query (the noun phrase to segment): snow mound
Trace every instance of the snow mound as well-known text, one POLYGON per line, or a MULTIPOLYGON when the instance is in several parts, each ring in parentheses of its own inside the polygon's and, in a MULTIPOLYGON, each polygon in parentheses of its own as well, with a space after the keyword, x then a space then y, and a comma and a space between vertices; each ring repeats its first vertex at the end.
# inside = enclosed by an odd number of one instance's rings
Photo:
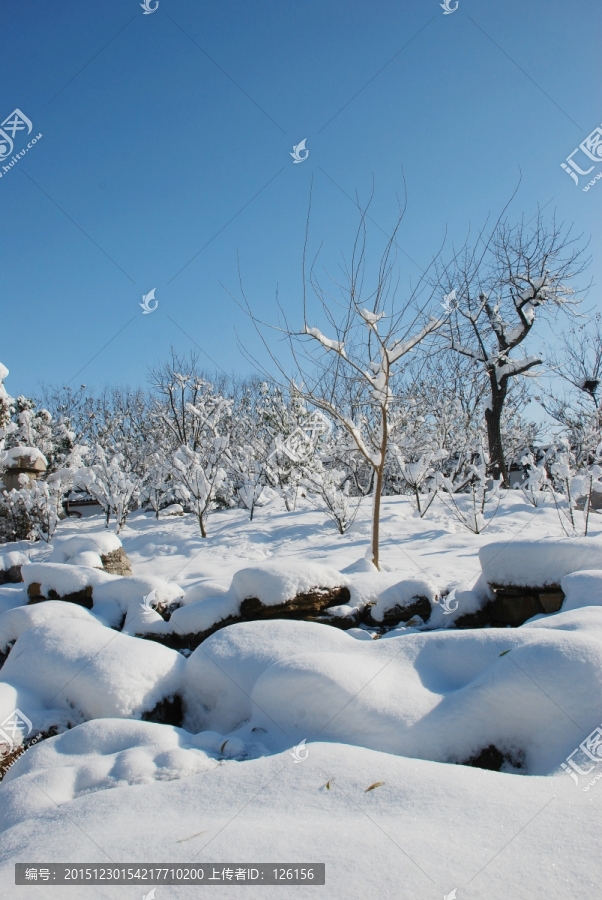
POLYGON ((72 618, 60 618, 30 627, 18 638, 0 672, 4 681, 22 686, 35 693, 43 704, 50 704, 77 711, 82 719, 109 717, 136 718, 152 710, 159 702, 176 694, 180 689, 185 661, 181 655, 155 642, 145 641, 116 632, 99 623, 72 618))
POLYGON ((53 549, 49 562, 93 567, 101 569, 103 565, 101 556, 122 548, 121 540, 114 534, 110 532, 95 532, 87 534, 55 539, 53 549))
POLYGON ((111 580, 93 586, 93 613, 100 615, 112 626, 118 626, 126 614, 126 620, 123 629, 129 633, 142 632, 148 629, 142 625, 148 622, 163 621, 160 615, 151 609, 144 610, 143 605, 145 598, 149 598, 147 602, 152 607, 160 606, 171 607, 181 602, 184 592, 181 587, 173 582, 168 582, 156 577, 128 577, 110 576, 111 580))
POLYGON ((84 566, 80 566, 57 563, 30 563, 22 566, 21 573, 26 587, 34 583, 40 584, 42 596, 48 596, 49 591, 54 591, 60 597, 81 591, 90 586, 94 587, 120 579, 119 577, 84 566))
POLYGON ((307 593, 318 588, 328 589, 342 586, 347 582, 341 573, 330 567, 307 561, 296 559, 287 559, 286 561, 265 563, 259 566, 244 568, 235 573, 232 580, 231 590, 240 601, 249 598, 257 598, 266 606, 280 605, 300 594, 307 593))
MULTIPOLYGON (((74 723, 74 718, 71 710, 51 708, 45 705, 40 699, 37 692, 21 685, 0 681, 0 722, 4 723, 18 711, 24 723, 23 729, 17 728, 14 732, 10 730, 10 738, 14 748, 22 745, 24 739, 30 739, 40 732, 44 732, 53 727, 59 730, 65 729, 74 723), (24 716, 31 722, 31 728, 25 723, 24 716)), ((0 752, 7 750, 6 746, 3 741, 0 745, 0 752)))
POLYGON ((21 566, 30 562, 29 558, 23 553, 19 551, 11 551, 0 556, 0 571, 6 571, 11 568, 17 566, 21 566))
POLYGON ((8 646, 19 638, 21 634, 32 627, 56 619, 79 619, 98 624, 98 620, 86 609, 76 604, 62 601, 47 601, 49 602, 19 607, 0 614, 0 652, 6 652, 8 646))
POLYGON ((261 673, 276 661, 293 655, 299 651, 299 640, 327 653, 336 645, 348 642, 344 632, 316 623, 301 623, 290 620, 270 620, 235 624, 212 635, 197 648, 186 661, 183 691, 185 711, 184 726, 190 730, 213 729, 227 734, 252 717, 254 707, 250 694, 254 683, 261 673))
POLYGON ((560 611, 564 612, 590 606, 602 606, 602 570, 591 570, 576 571, 564 577, 561 581, 561 588, 566 596, 560 611))
MULTIPOLYGON (((216 767, 218 763, 194 742, 196 737, 179 728, 147 722, 106 719, 82 724, 71 730, 42 742, 29 749, 8 771, 3 782, 6 786, 24 776, 23 783, 34 782, 40 787, 29 796, 28 813, 32 816, 92 792, 130 785, 140 785, 160 781, 169 781, 204 773, 216 767)), ((3 786, 4 799, 0 821, 0 828, 9 827, 13 816, 12 805, 20 803, 18 791, 8 793, 3 786)))
POLYGON ((472 589, 465 583, 459 583, 443 598, 434 604, 428 623, 429 630, 449 627, 459 618, 465 615, 474 613, 481 609, 488 598, 472 589))
POLYGON ((215 581, 202 581, 190 585, 185 591, 183 602, 184 606, 199 602, 211 598, 222 596, 228 592, 227 588, 215 581))
POLYGON ((349 743, 400 755, 444 762, 465 762, 493 744, 523 774, 551 773, 601 720, 598 699, 602 690, 602 609, 591 608, 550 617, 547 629, 526 626, 493 634, 490 630, 453 630, 441 632, 410 632, 384 640, 360 641, 342 631, 299 621, 236 624, 211 636, 187 660, 184 691, 187 720, 192 727, 227 729, 262 727, 274 741, 285 735, 293 743, 304 737, 349 743), (587 626, 579 629, 574 626, 582 613, 588 613, 587 626), (575 722, 583 725, 582 735, 575 722))
POLYGON ((379 622, 383 620, 387 611, 391 610, 397 606, 402 609, 418 598, 426 598, 433 605, 438 595, 437 589, 433 583, 425 579, 407 579, 395 583, 387 588, 379 595, 377 603, 370 611, 373 619, 379 622))
POLYGON ((549 585, 558 585, 564 576, 580 570, 602 567, 602 541, 587 537, 588 538, 575 538, 493 542, 480 548, 479 557, 483 575, 486 581, 492 584, 521 586, 526 587, 543 587, 549 585))
POLYGON ((184 510, 182 506, 177 503, 173 503, 161 509, 159 513, 159 517, 174 516, 180 516, 184 514, 184 510))
MULTIPOLYGON (((231 590, 216 597, 209 597, 203 600, 181 607, 173 612, 169 622, 164 624, 170 626, 169 630, 185 634, 196 634, 206 631, 214 625, 232 616, 238 616, 240 609, 240 602, 238 598, 231 590)), ((166 631, 160 626, 152 630, 166 631)))
POLYGON ((400 571, 378 571, 369 560, 362 560, 347 568, 344 573, 346 582, 349 588, 351 597, 349 605, 357 609, 362 609, 369 605, 376 604, 381 594, 389 588, 400 581, 400 571))

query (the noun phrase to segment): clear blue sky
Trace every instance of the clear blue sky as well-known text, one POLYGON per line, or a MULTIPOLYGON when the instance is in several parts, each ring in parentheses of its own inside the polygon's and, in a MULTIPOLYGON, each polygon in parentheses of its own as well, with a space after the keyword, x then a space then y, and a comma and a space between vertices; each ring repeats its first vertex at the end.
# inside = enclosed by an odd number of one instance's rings
MULTIPOLYGON (((533 216, 539 203, 591 238, 592 278, 600 284, 602 181, 583 194, 559 165, 602 121, 599 63, 602 32, 602 4, 593 0, 460 0, 457 12, 445 16, 437 0, 307 0, 303 2, 160 0, 157 11, 145 16, 138 0, 64 1, 3 0, 0 13, 3 55, 0 122, 18 106, 44 136, 0 178, 2 218, 1 361, 11 369, 7 387, 12 394, 38 392, 40 383, 143 384, 148 367, 165 358, 172 344, 185 351, 194 346, 182 329, 226 371, 249 371, 237 348, 234 326, 251 351, 256 345, 250 326, 219 283, 237 292, 237 254, 248 295, 260 315, 273 319, 275 286, 294 321, 301 297, 300 264, 310 179, 314 177, 312 236, 315 246, 323 239, 325 264, 348 250, 358 218, 350 195, 366 200, 375 180, 374 219, 386 232, 394 222, 404 167, 409 203, 398 241, 415 264, 401 255, 405 278, 416 278, 446 233, 459 242, 489 214, 497 215, 523 175, 511 214, 533 216), (160 306, 145 317, 137 303, 154 287, 160 306), (308 160, 295 166, 288 152, 306 137, 308 160)), ((25 136, 16 133, 15 152, 27 145, 25 136)), ((589 305, 600 305, 595 287, 589 305)))

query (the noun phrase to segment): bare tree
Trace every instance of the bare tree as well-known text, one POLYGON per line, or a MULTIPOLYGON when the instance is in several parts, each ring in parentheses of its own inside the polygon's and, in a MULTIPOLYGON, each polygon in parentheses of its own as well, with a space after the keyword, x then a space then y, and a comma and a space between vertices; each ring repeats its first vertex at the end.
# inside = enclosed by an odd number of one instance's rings
POLYGON ((154 395, 153 415, 168 436, 174 449, 181 446, 187 446, 196 453, 203 440, 203 426, 201 420, 194 413, 195 406, 203 399, 209 383, 219 393, 223 393, 227 380, 225 376, 210 376, 199 364, 198 354, 191 352, 188 356, 180 355, 172 347, 170 360, 162 366, 152 369, 149 378, 154 395))
POLYGON ((511 225, 506 221, 498 221, 488 236, 482 230, 473 246, 466 245, 446 273, 448 292, 445 299, 450 312, 448 336, 448 348, 470 358, 487 376, 491 393, 485 412, 488 442, 490 475, 509 484, 501 428, 502 417, 511 379, 525 375, 543 362, 538 355, 514 355, 531 334, 536 322, 560 310, 569 311, 578 302, 577 293, 568 283, 585 269, 582 253, 570 231, 554 221, 547 227, 539 213, 531 227, 522 223, 511 225))
POLYGON ((284 380, 312 406, 325 412, 345 431, 373 474, 372 536, 370 558, 379 569, 379 530, 381 501, 389 437, 389 418, 392 399, 392 379, 403 369, 408 355, 443 324, 445 317, 433 318, 427 311, 437 291, 425 273, 406 299, 398 302, 399 278, 396 268, 396 238, 403 216, 401 212, 373 275, 373 287, 368 289, 366 217, 368 206, 362 210, 349 264, 344 265, 342 282, 330 279, 339 296, 335 297, 322 287, 315 273, 316 257, 307 278, 305 263, 308 237, 309 213, 303 257, 303 326, 299 329, 292 328, 281 305, 282 322, 278 330, 288 345, 291 367, 284 365, 270 349, 260 327, 262 323, 254 315, 241 286, 241 291, 246 309, 254 322, 265 346, 284 380), (310 322, 307 300, 308 284, 318 301, 318 311, 333 336, 329 337, 310 322), (340 404, 343 394, 353 398, 351 404, 340 404))

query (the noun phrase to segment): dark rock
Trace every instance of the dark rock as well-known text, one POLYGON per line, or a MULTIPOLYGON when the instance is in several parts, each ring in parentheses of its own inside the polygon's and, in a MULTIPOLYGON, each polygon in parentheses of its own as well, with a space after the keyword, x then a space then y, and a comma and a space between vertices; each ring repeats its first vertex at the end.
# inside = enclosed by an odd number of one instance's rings
POLYGON ((551 613, 560 610, 565 598, 564 592, 559 588, 549 589, 539 591, 539 600, 543 608, 545 613, 551 613))
POLYGON ((257 598, 247 598, 240 603, 240 615, 226 617, 202 632, 190 634, 174 632, 166 634, 140 633, 139 637, 155 641, 175 650, 194 650, 205 640, 215 632, 230 625, 242 622, 277 619, 289 619, 311 621, 347 628, 355 626, 353 620, 349 621, 346 617, 331 617, 324 612, 328 607, 347 604, 350 599, 350 592, 346 586, 330 589, 317 588, 305 594, 301 594, 284 603, 273 606, 266 606, 257 598), (347 624, 338 624, 344 619, 347 624))
POLYGON ((344 586, 330 589, 317 588, 307 593, 301 594, 281 604, 266 607, 258 598, 245 598, 240 605, 240 618, 244 621, 253 621, 263 619, 285 618, 302 619, 310 617, 320 616, 327 607, 346 604, 350 601, 350 593, 348 587, 344 586))
POLYGON ((162 724, 181 727, 183 719, 183 711, 182 700, 179 694, 175 696, 163 699, 149 712, 143 713, 141 720, 162 724))
POLYGON ((49 589, 47 597, 41 594, 41 584, 33 582, 28 585, 27 591, 30 604, 52 600, 58 600, 75 603, 89 609, 93 607, 92 594, 92 586, 86 586, 84 589, 61 596, 53 589, 49 589))
POLYGON ((521 753, 515 754, 505 753, 499 750, 495 745, 491 744, 467 760, 464 761, 460 764, 493 771, 500 771, 505 762, 518 769, 523 768, 523 756, 521 753))
POLYGON ((471 613, 466 614, 457 618, 454 623, 456 627, 461 629, 472 628, 482 628, 491 624, 490 607, 491 604, 487 604, 484 608, 471 613))
POLYGON ((560 609, 565 596, 559 585, 552 585, 540 588, 491 584, 491 588, 495 594, 495 598, 488 606, 492 625, 504 626, 509 625, 517 627, 535 615, 554 612, 560 609))
POLYGON ((16 565, 4 570, 0 570, 0 585, 10 583, 23 583, 23 578, 21 572, 21 565, 16 565))
POLYGON ((117 549, 101 556, 104 571, 110 574, 118 575, 126 577, 132 575, 131 563, 123 547, 117 549))
POLYGON ((315 618, 309 620, 320 622, 326 624, 345 630, 352 628, 358 627, 360 620, 360 610, 354 610, 352 614, 344 616, 339 616, 335 614, 331 614, 326 610, 324 614, 315 618))
POLYGON ((412 602, 403 606, 397 604, 386 611, 381 622, 372 618, 370 606, 365 607, 361 615, 361 621, 371 627, 394 627, 398 625, 402 622, 406 622, 415 616, 419 616, 425 623, 430 617, 432 609, 430 601, 426 596, 413 598, 412 602))

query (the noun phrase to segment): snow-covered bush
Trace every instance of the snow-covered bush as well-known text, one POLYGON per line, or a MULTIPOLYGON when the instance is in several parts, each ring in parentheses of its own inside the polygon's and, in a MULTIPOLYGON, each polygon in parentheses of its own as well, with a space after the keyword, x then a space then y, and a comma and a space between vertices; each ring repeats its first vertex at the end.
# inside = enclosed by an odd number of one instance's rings
POLYGON ((97 444, 94 451, 94 461, 92 465, 83 468, 76 474, 76 484, 86 490, 101 506, 105 514, 107 527, 112 514, 115 518, 118 533, 125 523, 128 515, 135 507, 142 488, 142 478, 135 472, 130 469, 122 453, 109 454, 101 445, 97 444))
POLYGON ((331 520, 335 523, 340 534, 344 534, 354 522, 359 509, 360 498, 353 498, 350 494, 351 485, 348 474, 343 470, 335 468, 328 468, 320 464, 311 475, 302 482, 308 493, 308 499, 315 498, 316 505, 325 511, 331 520))

